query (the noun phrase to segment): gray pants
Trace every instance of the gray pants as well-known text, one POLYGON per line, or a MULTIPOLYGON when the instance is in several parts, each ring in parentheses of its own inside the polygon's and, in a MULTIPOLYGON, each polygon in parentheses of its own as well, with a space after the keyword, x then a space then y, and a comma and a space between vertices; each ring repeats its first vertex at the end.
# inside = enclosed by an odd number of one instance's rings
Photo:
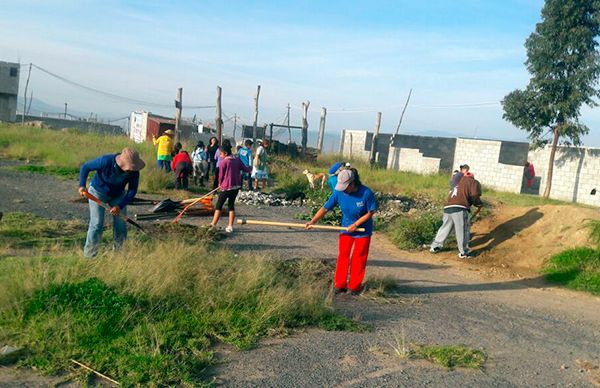
POLYGON ((436 235, 435 239, 431 245, 432 248, 441 248, 451 231, 454 228, 459 252, 464 254, 470 251, 468 244, 470 240, 470 227, 469 212, 465 209, 464 211, 460 211, 453 213, 443 213, 443 222, 436 235))

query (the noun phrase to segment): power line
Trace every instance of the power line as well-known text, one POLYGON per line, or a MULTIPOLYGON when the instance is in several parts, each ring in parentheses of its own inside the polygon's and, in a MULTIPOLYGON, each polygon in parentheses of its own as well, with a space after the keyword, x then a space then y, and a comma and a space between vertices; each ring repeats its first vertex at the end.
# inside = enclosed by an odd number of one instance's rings
MULTIPOLYGON (((91 92, 105 96, 114 100, 137 104, 144 105, 148 105, 158 107, 171 108, 174 106, 169 104, 161 104, 153 102, 135 99, 123 96, 93 88, 71 80, 50 71, 39 66, 33 63, 32 66, 46 74, 68 84, 91 92)), ((212 105, 213 106, 184 106, 184 108, 191 109, 204 109, 213 108, 216 106, 212 105)))

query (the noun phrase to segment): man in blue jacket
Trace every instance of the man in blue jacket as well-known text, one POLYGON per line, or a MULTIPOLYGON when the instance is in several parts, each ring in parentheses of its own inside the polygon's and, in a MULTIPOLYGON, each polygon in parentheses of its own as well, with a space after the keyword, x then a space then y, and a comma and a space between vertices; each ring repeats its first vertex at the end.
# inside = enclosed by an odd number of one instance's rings
MULTIPOLYGON (((124 148, 120 154, 107 154, 83 164, 80 169, 79 194, 84 196, 84 192, 88 192, 111 206, 110 212, 113 216, 113 248, 117 249, 122 246, 127 236, 127 225, 118 215, 126 215, 126 207, 134 198, 137 192, 139 181, 140 171, 146 165, 137 152, 129 148, 124 148), (85 188, 88 176, 91 171, 97 171, 92 180, 89 189, 85 188)), ((90 213, 90 219, 84 251, 84 257, 92 258, 97 255, 98 247, 102 237, 104 222, 105 209, 90 199, 89 203, 90 213)))

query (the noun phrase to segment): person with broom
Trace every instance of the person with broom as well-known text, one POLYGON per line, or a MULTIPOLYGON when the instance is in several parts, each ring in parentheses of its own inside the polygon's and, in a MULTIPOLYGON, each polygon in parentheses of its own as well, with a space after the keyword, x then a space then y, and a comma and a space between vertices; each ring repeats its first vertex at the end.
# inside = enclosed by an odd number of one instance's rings
POLYGON ((362 284, 365 274, 366 266, 373 227, 373 216, 377 209, 377 205, 374 193, 371 189, 361 183, 358 172, 355 168, 339 171, 335 189, 326 203, 320 208, 312 219, 305 225, 305 229, 311 229, 327 212, 332 210, 335 206, 339 206, 342 212, 342 227, 348 227, 347 231, 342 231, 339 237, 338 257, 336 267, 334 283, 336 294, 348 291, 353 295, 358 295, 362 290, 362 284), (357 232, 358 227, 364 228, 365 232, 357 232))
MULTIPOLYGON (((84 198, 86 191, 111 206, 110 212, 113 217, 113 249, 119 249, 127 238, 127 227, 125 221, 118 216, 127 214, 126 206, 133 201, 138 189, 140 170, 144 168, 145 163, 140 157, 137 151, 130 148, 125 148, 118 154, 108 154, 86 162, 80 168, 79 194, 84 198), (88 176, 91 171, 96 171, 88 190, 86 186, 88 176)), ((97 255, 99 243, 101 242, 104 223, 105 209, 93 201, 89 199, 90 218, 86 241, 84 248, 84 256, 91 259, 97 255)))
POLYGON ((220 149, 220 157, 221 159, 218 170, 218 186, 220 190, 212 222, 210 227, 216 227, 221 215, 222 209, 226 200, 228 204, 229 222, 224 232, 233 233, 233 226, 235 219, 235 200, 242 186, 241 173, 244 172, 248 173, 252 171, 251 167, 245 165, 238 157, 234 157, 232 153, 232 147, 230 141, 224 141, 220 149))

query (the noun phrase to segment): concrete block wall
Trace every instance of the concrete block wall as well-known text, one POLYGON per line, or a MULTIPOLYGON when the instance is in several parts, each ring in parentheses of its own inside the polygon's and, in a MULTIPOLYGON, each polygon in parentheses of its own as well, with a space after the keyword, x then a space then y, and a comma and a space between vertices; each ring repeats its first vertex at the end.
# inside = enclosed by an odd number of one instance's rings
POLYGON ((341 147, 343 156, 348 158, 357 159, 368 161, 370 156, 370 147, 367 149, 367 143, 370 145, 371 143, 370 139, 372 135, 366 131, 354 130, 344 130, 344 136, 341 147))
MULTIPOLYGON (((553 173, 551 198, 587 204, 597 206, 600 204, 600 193, 595 196, 590 195, 590 191, 594 188, 600 189, 600 148, 595 148, 559 147, 556 152, 553 173)), ((540 192, 542 195, 547 185, 547 173, 550 154, 550 146, 542 149, 531 150, 528 155, 529 161, 533 163, 536 171, 536 176, 541 177, 540 192)))
POLYGON ((516 193, 520 193, 522 184, 523 174, 523 165, 519 166, 499 163, 500 152, 502 143, 501 141, 458 138, 454 158, 453 169, 458 169, 460 164, 467 163, 474 174, 476 179, 483 185, 498 190, 516 193))
POLYGON ((440 167, 441 158, 435 158, 425 157, 418 149, 402 148, 396 148, 390 147, 390 152, 396 153, 396 155, 388 160, 388 168, 403 171, 413 172, 423 174, 438 174, 440 167), (390 165, 394 164, 393 160, 397 161, 396 167, 390 165))

